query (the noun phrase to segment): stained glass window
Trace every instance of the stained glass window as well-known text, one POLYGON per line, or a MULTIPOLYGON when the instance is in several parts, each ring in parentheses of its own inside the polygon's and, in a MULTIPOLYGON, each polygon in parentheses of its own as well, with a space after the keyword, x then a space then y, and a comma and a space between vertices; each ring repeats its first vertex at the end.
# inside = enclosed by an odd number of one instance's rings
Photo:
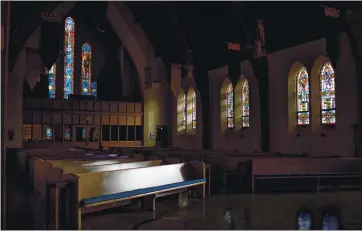
POLYGON ((297 106, 297 124, 300 125, 309 125, 310 123, 310 115, 309 111, 310 105, 310 94, 309 81, 309 77, 306 68, 302 67, 303 68, 300 68, 296 77, 296 90, 297 96, 296 94, 297 106))
POLYGON ((192 129, 196 129, 196 94, 194 91, 192 94, 192 129))
POLYGON ((54 64, 49 71, 48 76, 48 83, 49 81, 48 90, 49 98, 55 98, 56 86, 56 64, 54 64))
POLYGON ((242 107, 242 127, 249 127, 249 109, 250 111, 249 104, 249 87, 248 82, 246 79, 243 83, 242 88, 242 92, 241 97, 242 97, 241 101, 242 107))
POLYGON ((320 80, 321 102, 321 123, 324 124, 334 124, 336 123, 335 106, 336 106, 335 99, 335 73, 332 65, 328 62, 323 65, 323 66, 321 70, 320 76, 320 80))
POLYGON ((321 230, 339 230, 339 222, 337 216, 333 215, 329 215, 327 214, 323 216, 322 221, 322 225, 321 230))
POLYGON ((70 141, 71 139, 71 128, 64 128, 64 140, 66 141, 70 141))
POLYGON ((230 85, 227 88, 226 97, 226 101, 227 123, 227 127, 229 128, 233 128, 234 126, 234 103, 233 92, 233 88, 232 84, 228 84, 230 85))
POLYGON ((90 95, 92 94, 91 89, 91 64, 92 66, 91 59, 91 48, 89 44, 87 43, 85 43, 82 47, 82 64, 81 71, 81 94, 84 95, 90 95))
POLYGON ((186 120, 187 116, 186 101, 186 96, 187 95, 183 94, 182 103, 182 125, 181 123, 182 127, 182 130, 186 130, 186 120))
POLYGON ((53 138, 53 132, 51 127, 47 126, 45 128, 45 138, 44 136, 45 140, 52 140, 53 138))
POLYGON ((308 212, 302 212, 297 215, 297 230, 311 230, 313 229, 312 224, 312 214, 308 212))
POLYGON ((68 17, 65 21, 65 25, 64 46, 64 98, 68 100, 69 94, 73 94, 74 68, 74 55, 75 33, 75 25, 74 20, 70 17, 68 17))
POLYGON ((85 140, 86 138, 86 129, 84 128, 82 128, 82 139, 85 140))
POLYGON ((92 83, 92 96, 97 97, 97 82, 95 81, 93 82, 92 83))

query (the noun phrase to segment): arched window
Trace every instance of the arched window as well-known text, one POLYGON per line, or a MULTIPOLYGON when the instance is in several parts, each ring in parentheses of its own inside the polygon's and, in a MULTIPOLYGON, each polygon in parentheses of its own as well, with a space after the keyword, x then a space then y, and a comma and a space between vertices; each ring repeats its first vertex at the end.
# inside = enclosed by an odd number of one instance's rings
POLYGON ((177 130, 179 132, 185 132, 187 127, 187 114, 186 101, 186 97, 185 93, 181 90, 178 94, 177 101, 177 125, 178 123, 177 130))
POLYGON ((227 123, 227 128, 233 128, 234 126, 234 104, 233 91, 233 87, 231 83, 230 83, 227 88, 226 95, 226 101, 227 123))
POLYGON ((320 83, 321 105, 321 124, 335 124, 336 122, 336 110, 335 105, 336 107, 335 98, 335 74, 334 70, 332 66, 329 62, 327 62, 322 66, 320 74, 320 83))
POLYGON ((64 46, 64 99, 68 99, 69 95, 73 93, 74 89, 73 84, 74 86, 74 55, 75 33, 75 25, 74 20, 70 17, 68 17, 65 21, 65 25, 64 46))
POLYGON ((249 104, 249 85, 247 80, 244 80, 241 91, 241 98, 242 116, 242 127, 248 127, 250 126, 250 122, 249 111, 250 111, 249 104))
POLYGON ((192 129, 196 129, 196 93, 194 90, 192 93, 192 129))
POLYGON ((297 104, 297 125, 309 125, 310 123, 310 115, 309 111, 310 107, 310 92, 309 77, 306 68, 302 67, 301 67, 298 72, 296 78, 296 90, 297 98, 296 96, 297 104))
POLYGON ((54 64, 49 71, 48 76, 48 90, 49 98, 55 98, 56 88, 56 64, 54 64))
POLYGON ((81 94, 84 95, 92 95, 91 88, 91 67, 92 63, 91 58, 91 48, 89 44, 87 43, 85 43, 82 47, 82 58, 81 77, 81 94))

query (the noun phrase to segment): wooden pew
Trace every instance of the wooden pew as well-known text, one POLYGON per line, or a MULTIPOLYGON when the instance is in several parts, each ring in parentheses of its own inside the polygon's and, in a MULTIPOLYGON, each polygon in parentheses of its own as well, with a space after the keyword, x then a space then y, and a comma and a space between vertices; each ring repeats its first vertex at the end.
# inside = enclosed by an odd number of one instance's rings
MULTIPOLYGON (((330 187, 331 181, 335 183, 340 180, 355 178, 357 178, 357 186, 362 186, 362 158, 318 158, 275 158, 261 159, 252 159, 252 191, 255 192, 255 182, 258 180, 287 179, 316 179, 317 192, 322 187, 320 185, 330 187), (323 180, 330 180, 328 182, 323 180)), ((343 181, 339 183, 343 185, 343 181)))
POLYGON ((142 198, 142 204, 144 209, 155 210, 155 199, 159 197, 166 196, 175 193, 179 193, 179 201, 182 201, 183 197, 187 196, 187 189, 194 187, 199 190, 202 198, 205 198, 205 163, 198 161, 192 162, 160 166, 133 169, 119 170, 104 172, 82 173, 71 175, 69 181, 74 183, 74 191, 75 207, 73 211, 77 214, 72 214, 72 221, 76 229, 81 229, 81 217, 82 213, 87 213, 87 210, 92 212, 100 209, 104 209, 103 205, 118 203, 125 201, 134 200, 138 198, 142 198))
MULTIPOLYGON (((60 181, 65 179, 68 177, 65 175, 72 173, 76 174, 80 173, 99 172, 106 171, 119 170, 133 168, 139 168, 152 166, 156 166, 162 164, 161 160, 130 162, 125 163, 113 164, 97 165, 89 166, 89 163, 85 164, 61 162, 55 164, 36 158, 34 162, 34 190, 40 194, 40 196, 44 198, 46 193, 46 182, 60 181)), ((163 164, 168 164, 168 162, 164 160, 163 164)))

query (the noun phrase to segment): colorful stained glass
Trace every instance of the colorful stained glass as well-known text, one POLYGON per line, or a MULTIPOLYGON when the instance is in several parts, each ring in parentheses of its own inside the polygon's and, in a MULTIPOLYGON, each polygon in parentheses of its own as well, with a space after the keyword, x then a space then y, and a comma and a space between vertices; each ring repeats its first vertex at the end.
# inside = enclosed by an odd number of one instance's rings
POLYGON ((71 139, 71 128, 65 128, 64 131, 64 140, 66 141, 70 141, 71 139))
POLYGON ((228 88, 227 86, 226 99, 226 103, 227 121, 227 127, 229 128, 233 128, 234 126, 234 101, 233 92, 233 88, 232 84, 229 84, 228 88))
POLYGON ((311 230, 313 229, 312 224, 312 214, 308 212, 302 212, 298 214, 297 219, 297 230, 311 230))
POLYGON ((196 129, 196 94, 194 91, 192 94, 192 129, 196 129))
POLYGON ((306 68, 302 67, 303 68, 300 68, 296 77, 296 86, 297 114, 297 124, 300 125, 309 125, 310 123, 310 115, 309 111, 310 107, 310 92, 309 77, 306 68))
POLYGON ((186 130, 186 125, 187 123, 186 124, 187 119, 186 121, 187 116, 186 101, 186 96, 187 95, 183 94, 182 103, 182 125, 181 123, 182 127, 182 130, 186 130))
POLYGON ((336 122, 336 118, 335 109, 336 105, 335 98, 336 98, 335 93, 335 73, 332 65, 328 62, 323 65, 323 66, 321 70, 320 77, 320 81, 321 103, 321 123, 324 124, 335 124, 336 122))
POLYGON ((89 44, 87 43, 85 43, 82 47, 82 54, 81 81, 81 94, 84 95, 90 95, 92 94, 91 89, 91 64, 92 66, 91 57, 91 48, 89 44))
POLYGON ((97 97, 97 82, 95 81, 93 82, 92 83, 92 96, 97 97))
POLYGON ((249 88, 248 81, 246 80, 243 82, 241 95, 242 113, 242 127, 248 127, 250 126, 249 121, 250 121, 249 112, 250 108, 249 107, 249 88))
POLYGON ((53 136, 53 132, 51 127, 47 126, 45 128, 45 139, 48 140, 52 140, 53 136))
POLYGON ((74 89, 73 84, 74 86, 74 55, 75 33, 75 25, 74 20, 70 17, 68 17, 65 21, 65 25, 64 46, 64 99, 68 99, 69 95, 73 93, 74 89))
POLYGON ((49 71, 48 76, 48 90, 49 98, 53 99, 54 97, 55 99, 56 85, 56 64, 54 64, 49 71))

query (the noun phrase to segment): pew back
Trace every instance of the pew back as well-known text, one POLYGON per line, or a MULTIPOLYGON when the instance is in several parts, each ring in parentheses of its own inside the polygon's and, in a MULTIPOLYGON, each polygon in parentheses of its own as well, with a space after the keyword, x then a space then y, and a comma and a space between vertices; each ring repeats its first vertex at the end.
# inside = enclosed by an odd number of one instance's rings
POLYGON ((362 173, 362 158, 332 158, 328 159, 312 158, 271 158, 263 159, 252 159, 252 170, 254 176, 266 175, 301 174, 345 174, 362 173))

